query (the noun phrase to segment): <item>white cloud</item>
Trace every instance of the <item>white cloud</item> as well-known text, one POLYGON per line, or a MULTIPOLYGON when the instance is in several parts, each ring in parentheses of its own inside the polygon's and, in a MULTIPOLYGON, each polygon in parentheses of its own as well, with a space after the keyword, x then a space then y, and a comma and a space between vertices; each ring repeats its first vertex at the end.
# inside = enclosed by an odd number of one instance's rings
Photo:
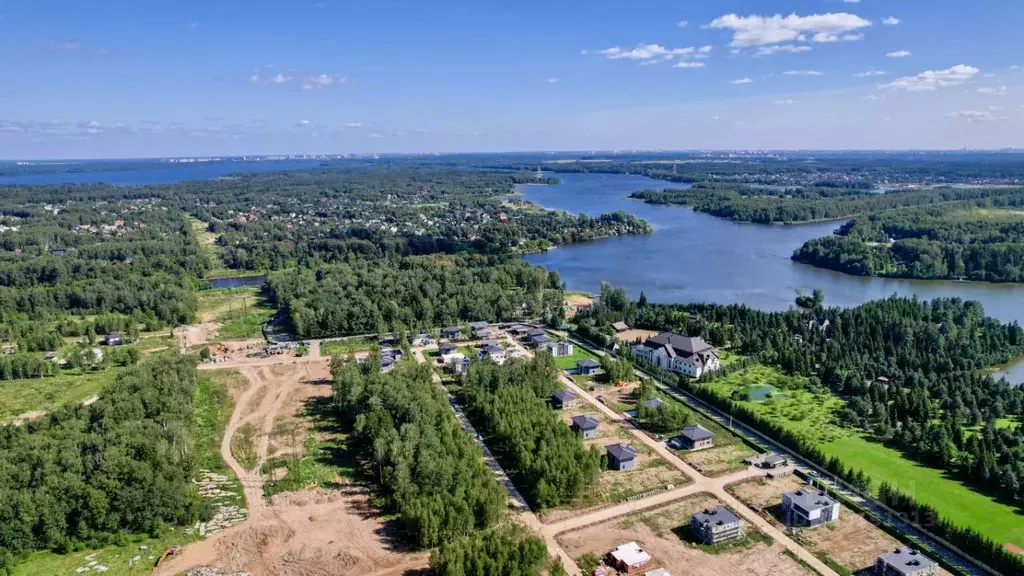
POLYGON ((111 54, 110 53, 109 49, 105 48, 97 48, 93 53, 94 55, 99 56, 108 56, 111 54))
POLYGON ((755 81, 754 80, 748 77, 744 78, 738 79, 732 80, 731 83, 735 85, 740 85, 751 84, 755 81))
POLYGON ((624 59, 640 61, 654 59, 670 60, 679 57, 684 57, 691 56, 696 52, 696 48, 692 47, 678 48, 667 48, 657 44, 638 44, 635 48, 629 49, 624 49, 617 46, 599 51, 608 59, 613 60, 624 59))
POLYGON ((699 48, 698 51, 701 54, 708 54, 713 51, 713 46, 711 45, 706 45, 699 48))
POLYGON ((860 0, 843 0, 844 3, 851 4, 858 4, 862 1, 860 0))
POLYGON ((269 80, 275 84, 280 84, 289 82, 292 78, 288 76, 279 73, 269 80))
POLYGON ((295 127, 301 128, 302 127, 306 127, 310 125, 310 121, 303 119, 305 120, 301 120, 295 124, 295 127))
POLYGON ((981 122, 1004 119, 1004 118, 994 115, 990 112, 973 110, 961 110, 961 111, 950 113, 945 115, 946 117, 950 117, 970 122, 981 122))
POLYGON ((1002 106, 992 105, 988 105, 986 108, 991 111, 1000 111, 1004 109, 1004 107, 1002 106))
POLYGON ((888 16, 882 21, 884 25, 893 26, 900 24, 901 20, 898 18, 892 16, 888 16))
POLYGON ((252 74, 249 78, 249 82, 252 83, 256 83, 260 82, 261 78, 259 74, 252 74))
POLYGON ((303 84, 300 86, 300 90, 305 91, 311 91, 317 88, 316 87, 316 86, 306 83, 307 84, 303 84))
POLYGON ((1004 96, 1008 94, 1008 87, 1004 85, 1005 86, 993 87, 981 87, 977 89, 977 92, 981 94, 997 96, 1004 96))
POLYGON ((820 71, 812 70, 791 70, 783 72, 783 75, 790 76, 821 76, 825 74, 820 71))
POLYGON ((863 33, 839 35, 834 33, 820 32, 812 35, 812 41, 816 43, 833 43, 843 41, 857 41, 863 39, 864 35, 863 33))
MULTIPOLYGON (((781 44, 779 45, 763 46, 757 49, 756 55, 761 56, 769 56, 778 53, 801 53, 811 51, 812 47, 804 45, 781 44)), ((732 52, 736 54, 740 53, 739 49, 732 52)))
POLYGON ((769 16, 754 15, 742 17, 735 14, 723 15, 706 26, 713 29, 724 29, 733 31, 732 47, 738 48, 807 41, 807 35, 811 35, 818 42, 836 41, 830 38, 842 39, 848 36, 851 41, 858 35, 849 33, 871 26, 870 21, 855 15, 846 13, 832 13, 801 16, 794 13, 784 17, 780 14, 769 16))
POLYGON ((870 94, 861 98, 863 100, 868 100, 873 101, 878 100, 881 98, 880 97, 874 94, 870 94))
POLYGON ((869 70, 855 74, 854 77, 873 77, 885 75, 888 73, 881 70, 873 69, 869 70))
POLYGON ((683 61, 677 63, 672 66, 674 68, 693 69, 705 67, 705 63, 701 61, 683 61))
POLYGON ((360 122, 347 122, 342 125, 346 128, 353 129, 358 129, 363 127, 363 124, 360 122))
POLYGON ((933 91, 942 88, 958 86, 971 79, 981 71, 977 67, 960 64, 944 70, 929 70, 914 76, 902 77, 883 87, 912 92, 933 91))
POLYGON ((678 28, 684 28, 688 27, 689 23, 687 20, 682 20, 677 23, 678 28))
POLYGON ((795 100, 791 99, 787 99, 783 100, 777 100, 772 103, 775 105, 793 105, 799 103, 795 100))
POLYGON ((905 50, 895 51, 886 53, 886 56, 890 58, 903 58, 911 56, 913 54, 909 51, 905 50))
POLYGON ((552 78, 548 78, 545 82, 551 84, 555 84, 559 82, 559 78, 555 77, 550 77, 552 78))

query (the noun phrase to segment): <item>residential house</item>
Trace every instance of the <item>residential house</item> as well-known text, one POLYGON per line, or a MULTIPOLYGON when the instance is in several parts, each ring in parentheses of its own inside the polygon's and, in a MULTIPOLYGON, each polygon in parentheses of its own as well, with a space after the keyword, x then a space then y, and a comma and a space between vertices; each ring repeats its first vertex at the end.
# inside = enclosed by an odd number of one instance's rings
POLYGON ((526 336, 530 342, 535 342, 535 339, 542 336, 546 336, 545 331, 540 329, 530 329, 526 336))
POLYGON ((499 364, 504 363, 507 358, 507 351, 499 344, 490 342, 482 345, 480 352, 480 359, 489 358, 499 364))
POLYGON ((630 574, 641 571, 651 563, 652 559, 649 553, 640 548, 638 544, 634 542, 630 542, 619 546, 608 554, 608 558, 609 563, 620 572, 630 574))
POLYGON ((572 408, 578 404, 578 399, 575 393, 572 391, 564 389, 560 389, 553 392, 551 396, 551 404, 553 408, 560 410, 567 408, 572 408))
POLYGON ((783 518, 786 525, 792 527, 815 527, 838 520, 839 512, 839 504, 823 491, 807 490, 803 489, 783 494, 783 518))
POLYGON ((689 337, 669 332, 664 332, 648 339, 642 344, 634 345, 632 349, 634 356, 667 371, 673 372, 696 378, 701 376, 705 373, 716 370, 720 367, 720 358, 717 350, 699 337, 689 337))
POLYGON ((445 356, 449 356, 457 352, 457 345, 450 343, 440 343, 438 348, 439 353, 443 360, 445 356))
POLYGON ((398 344, 398 340, 397 336, 392 334, 388 334, 381 337, 379 341, 380 346, 385 347, 393 347, 398 344))
POLYGON ((612 324, 612 328, 617 332, 623 332, 629 330, 630 328, 627 323, 623 322, 616 322, 612 324))
POLYGON ((423 347, 433 345, 435 342, 433 338, 427 333, 423 333, 416 336, 413 341, 413 345, 423 347))
POLYGON ((789 460, 785 457, 778 454, 773 453, 764 458, 763 462, 762 467, 772 469, 787 465, 789 460))
POLYGON ((573 344, 567 341, 558 341, 554 342, 551 342, 544 345, 544 349, 548 351, 555 358, 571 356, 574 351, 573 344))
POLYGON ((713 447, 713 434, 701 425, 691 425, 683 428, 677 438, 678 444, 688 450, 697 450, 713 447))
POLYGON ((403 360, 404 354, 401 349, 395 348, 385 348, 381 350, 381 355, 391 357, 397 362, 403 360))
POLYGON ((551 338, 545 334, 541 334, 541 335, 533 337, 530 340, 534 347, 539 348, 553 341, 551 338))
POLYGON ((109 332, 105 337, 104 340, 105 345, 110 346, 116 346, 122 344, 122 336, 120 332, 109 332))
POLYGON ((381 373, 389 373, 393 371, 395 366, 395 358, 388 356, 382 356, 380 360, 380 369, 381 373))
POLYGON ((589 376, 597 373, 601 369, 601 364, 597 361, 589 358, 577 361, 577 374, 589 376))
POLYGON ((652 410, 657 410, 667 405, 665 401, 659 398, 651 398, 642 401, 642 405, 646 408, 652 410))
POLYGON ((453 361, 452 366, 455 373, 460 375, 465 374, 468 370, 470 366, 471 361, 459 354, 460 358, 453 361))
POLYGON ((475 332, 481 330, 486 329, 490 327, 490 323, 486 321, 476 321, 469 324, 470 329, 475 332))
POLYGON ((528 336, 532 329, 530 327, 521 325, 514 325, 509 327, 508 331, 514 338, 518 339, 522 339, 528 336))
POLYGON ((619 443, 606 446, 609 466, 612 470, 624 471, 635 469, 637 462, 637 452, 630 445, 623 443, 619 443))
POLYGON ((591 439, 597 436, 599 425, 598 419, 592 416, 586 415, 579 415, 572 417, 570 426, 574 432, 581 434, 584 439, 591 439))
POLYGON ((441 337, 445 339, 456 340, 463 338, 460 327, 443 327, 441 333, 441 337))
POLYGON ((875 576, 933 576, 938 574, 938 566, 936 562, 926 557, 917 551, 909 548, 897 548, 893 551, 879 556, 875 565, 874 572, 875 576))
POLYGON ((741 520, 732 512, 722 505, 712 509, 706 509, 693 515, 690 522, 690 529, 700 542, 707 545, 714 545, 741 538, 743 534, 741 520))

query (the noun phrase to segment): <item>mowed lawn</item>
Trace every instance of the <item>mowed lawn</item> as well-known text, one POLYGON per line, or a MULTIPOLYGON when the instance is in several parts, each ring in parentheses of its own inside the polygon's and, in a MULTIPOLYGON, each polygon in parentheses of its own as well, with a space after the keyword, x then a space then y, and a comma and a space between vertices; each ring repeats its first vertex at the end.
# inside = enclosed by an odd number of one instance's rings
POLYGON ((578 361, 588 359, 592 359, 600 362, 600 358, 583 348, 578 346, 573 346, 573 355, 555 358, 555 363, 558 368, 562 370, 575 370, 578 361))
POLYGON ((844 407, 844 401, 827 392, 817 393, 799 389, 802 379, 787 377, 774 367, 756 365, 713 382, 710 387, 720 394, 728 396, 738 391, 743 393, 752 385, 769 385, 778 389, 773 398, 761 402, 741 401, 744 405, 785 426, 821 447, 827 454, 837 456, 848 466, 862 470, 872 478, 874 491, 884 480, 934 508, 942 515, 952 521, 972 528, 1000 543, 1011 542, 1024 548, 1024 515, 1018 514, 1013 507, 998 502, 944 475, 942 471, 917 464, 906 458, 897 450, 889 448, 837 423, 834 415, 844 407))
POLYGON ((1009 542, 1024 548, 1024 517, 1009 506, 976 492, 957 481, 946 477, 942 471, 919 465, 903 457, 900 452, 852 433, 845 437, 820 446, 826 453, 840 457, 845 464, 864 471, 872 478, 874 490, 884 481, 898 487, 901 491, 912 495, 921 502, 932 506, 948 519, 956 523, 970 527, 1000 543, 1009 542))

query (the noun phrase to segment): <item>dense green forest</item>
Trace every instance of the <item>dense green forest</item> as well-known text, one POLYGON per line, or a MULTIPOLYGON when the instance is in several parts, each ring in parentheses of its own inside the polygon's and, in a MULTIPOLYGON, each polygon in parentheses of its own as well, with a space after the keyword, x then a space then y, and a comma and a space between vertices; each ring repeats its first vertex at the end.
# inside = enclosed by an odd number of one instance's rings
POLYGON ((189 525, 199 518, 208 519, 211 513, 192 482, 195 468, 186 431, 192 415, 193 390, 196 384, 195 359, 184 357, 158 357, 119 373, 115 382, 103 390, 99 400, 88 406, 77 404, 54 409, 49 415, 19 426, 0 427, 0 572, 31 551, 45 549, 64 552, 83 547, 97 547, 116 540, 123 533, 159 534, 168 525, 189 525))
POLYGON ((547 549, 543 541, 518 524, 483 532, 479 532, 471 536, 445 543, 430 556, 430 568, 436 576, 540 576, 546 566, 546 558, 547 549))
MULTIPOLYGON (((981 368, 1005 362, 1024 353, 1024 330, 1016 323, 1006 325, 986 316, 980 303, 951 298, 928 301, 894 297, 847 309, 818 306, 810 310, 763 312, 741 305, 640 305, 630 301, 623 291, 604 286, 596 307, 578 318, 582 334, 596 340, 610 342, 611 323, 624 320, 634 326, 701 336, 716 346, 727 346, 752 360, 780 368, 788 374, 806 377, 808 390, 827 390, 847 400, 838 423, 854 431, 868 431, 873 438, 926 465, 938 468, 982 491, 1018 506, 1024 505, 1024 427, 998 426, 999 421, 1024 415, 1024 390, 978 372, 981 368)), ((850 470, 791 433, 777 422, 765 421, 744 406, 717 398, 699 385, 680 381, 687 389, 712 402, 726 402, 733 413, 852 482, 866 488, 860 471, 850 470)), ((972 541, 976 552, 1001 560, 1000 546, 966 530, 942 523, 938 528, 972 541)), ((710 381, 743 364, 704 377, 710 381)))
POLYGON ((810 240, 794 252, 794 260, 851 274, 922 278, 963 278, 972 280, 998 282, 1024 282, 1024 210, 1020 210, 1024 198, 1023 194, 1001 196, 979 205, 971 203, 887 212, 858 217, 845 224, 836 232, 836 236, 810 240))
POLYGON ((337 358, 332 365, 334 399, 341 424, 351 431, 350 443, 368 467, 379 486, 386 513, 396 515, 396 524, 411 543, 428 548, 468 536, 495 523, 504 509, 507 496, 483 461, 480 449, 462 429, 441 390, 433 381, 429 367, 424 365, 406 366, 390 374, 380 374, 378 351, 363 364, 337 358))
POLYGON ((557 386, 557 368, 552 357, 540 352, 533 360, 515 359, 501 366, 488 361, 473 363, 465 379, 465 399, 471 416, 479 429, 489 437, 488 445, 502 462, 525 497, 539 508, 549 508, 568 503, 577 498, 596 481, 602 457, 597 451, 587 449, 581 440, 546 403, 557 386))

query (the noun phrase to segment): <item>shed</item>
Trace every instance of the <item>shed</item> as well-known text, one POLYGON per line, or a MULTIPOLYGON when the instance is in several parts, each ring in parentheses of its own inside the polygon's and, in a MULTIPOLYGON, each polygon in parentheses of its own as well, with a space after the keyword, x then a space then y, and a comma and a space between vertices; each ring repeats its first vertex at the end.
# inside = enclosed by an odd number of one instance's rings
POLYGON ((122 344, 122 333, 114 331, 116 332, 111 332, 106 335, 104 341, 105 345, 110 346, 116 346, 122 344))
POLYGON ((624 322, 616 322, 612 324, 612 328, 617 332, 622 332, 630 329, 629 325, 624 322))

